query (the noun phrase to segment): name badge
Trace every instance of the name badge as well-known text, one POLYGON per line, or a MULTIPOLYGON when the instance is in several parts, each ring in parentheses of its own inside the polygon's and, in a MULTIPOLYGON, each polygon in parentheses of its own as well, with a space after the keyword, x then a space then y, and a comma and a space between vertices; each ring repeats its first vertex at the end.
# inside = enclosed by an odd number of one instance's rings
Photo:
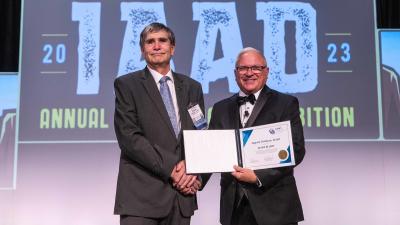
POLYGON ((188 111, 195 126, 197 130, 203 130, 207 129, 207 122, 205 117, 201 110, 200 106, 197 104, 193 106, 189 106, 188 111))

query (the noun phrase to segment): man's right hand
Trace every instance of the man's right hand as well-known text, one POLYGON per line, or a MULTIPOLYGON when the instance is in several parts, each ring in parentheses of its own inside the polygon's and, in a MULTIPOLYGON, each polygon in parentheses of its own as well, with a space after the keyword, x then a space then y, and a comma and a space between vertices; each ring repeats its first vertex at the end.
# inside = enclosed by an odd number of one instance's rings
POLYGON ((201 183, 197 178, 197 176, 191 175, 187 175, 186 172, 185 164, 184 160, 182 160, 175 166, 171 174, 171 177, 173 186, 183 194, 187 195, 190 194, 195 194, 200 187, 201 187, 201 183))
POLYGON ((181 180, 186 176, 186 171, 184 161, 183 159, 182 161, 175 165, 171 174, 172 183, 175 188, 181 180))

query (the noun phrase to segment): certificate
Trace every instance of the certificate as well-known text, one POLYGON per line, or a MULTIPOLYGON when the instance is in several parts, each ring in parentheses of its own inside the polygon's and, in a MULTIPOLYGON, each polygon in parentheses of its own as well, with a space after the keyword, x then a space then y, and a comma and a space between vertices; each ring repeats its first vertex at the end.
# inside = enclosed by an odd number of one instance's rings
POLYGON ((260 169, 274 168, 294 165, 295 163, 291 130, 290 121, 284 121, 265 125, 235 130, 183 130, 186 168, 187 173, 198 173, 229 172, 234 171, 233 166, 238 165, 242 167, 255 170, 260 169))
POLYGON ((285 121, 283 122, 275 123, 266 125, 242 129, 240 131, 241 151, 243 167, 253 169, 260 169, 280 167, 287 166, 291 166, 295 164, 294 158, 292 137, 291 130, 290 121, 285 121))

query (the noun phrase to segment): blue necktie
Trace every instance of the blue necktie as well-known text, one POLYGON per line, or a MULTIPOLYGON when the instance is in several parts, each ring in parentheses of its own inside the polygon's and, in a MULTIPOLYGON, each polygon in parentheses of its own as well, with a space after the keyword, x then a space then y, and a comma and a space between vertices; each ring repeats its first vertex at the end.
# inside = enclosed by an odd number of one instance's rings
POLYGON ((167 82, 170 78, 167 76, 163 76, 160 80, 160 93, 161 95, 168 114, 173 128, 176 136, 177 137, 179 133, 178 124, 173 103, 171 94, 167 82))

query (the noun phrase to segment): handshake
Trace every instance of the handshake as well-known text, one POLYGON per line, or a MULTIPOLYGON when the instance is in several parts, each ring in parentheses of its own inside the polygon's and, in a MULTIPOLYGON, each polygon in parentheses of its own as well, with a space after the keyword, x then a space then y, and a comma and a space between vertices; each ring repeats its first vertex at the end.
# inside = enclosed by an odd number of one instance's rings
POLYGON ((186 174, 185 160, 182 160, 174 166, 173 170, 171 174, 171 178, 173 187, 183 194, 186 195, 194 195, 200 189, 202 184, 198 176, 194 175, 190 175, 186 174))

